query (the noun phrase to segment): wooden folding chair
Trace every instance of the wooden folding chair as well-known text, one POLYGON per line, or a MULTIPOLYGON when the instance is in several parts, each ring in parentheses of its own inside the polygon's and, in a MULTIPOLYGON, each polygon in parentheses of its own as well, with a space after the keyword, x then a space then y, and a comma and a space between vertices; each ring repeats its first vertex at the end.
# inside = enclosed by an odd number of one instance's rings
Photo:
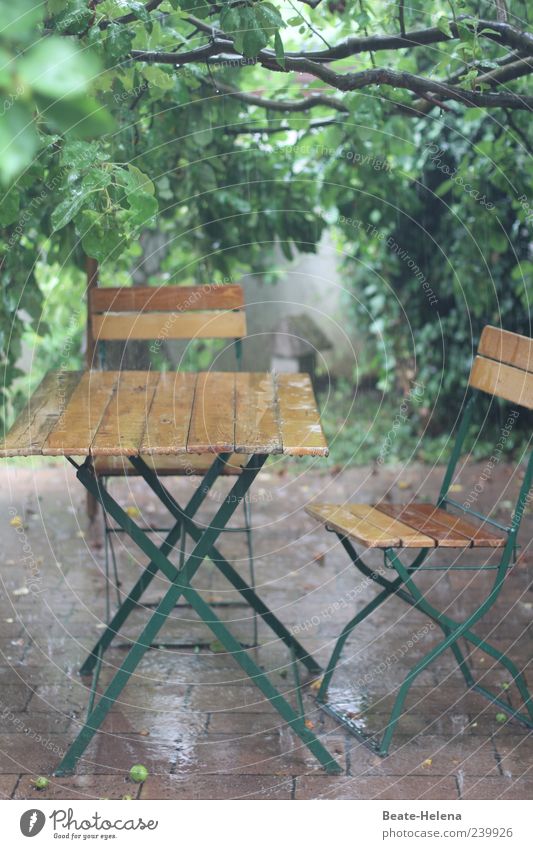
POLYGON ((336 534, 354 564, 365 577, 380 587, 380 593, 354 616, 343 629, 337 641, 321 682, 317 697, 321 707, 382 756, 386 755, 410 688, 417 676, 448 649, 452 651, 468 688, 478 692, 529 728, 533 728, 533 704, 523 674, 505 654, 476 635, 471 629, 494 604, 500 592, 516 550, 518 533, 533 481, 533 450, 529 455, 515 507, 508 524, 504 525, 450 496, 450 489, 466 436, 472 423, 472 414, 481 394, 487 394, 528 409, 533 409, 533 339, 488 326, 483 331, 469 379, 469 394, 458 426, 456 438, 436 506, 425 503, 393 504, 382 501, 375 505, 359 504, 313 504, 306 508, 308 513, 336 534), (381 741, 364 733, 348 713, 328 702, 328 688, 347 639, 358 625, 393 594, 423 613, 440 626, 444 638, 411 669, 399 689, 381 741), (417 584, 417 573, 423 570, 465 569, 494 571, 494 582, 486 597, 464 621, 458 621, 443 613, 430 603, 417 584), (459 644, 460 638, 485 652, 505 668, 522 697, 527 712, 520 712, 510 707, 509 703, 476 681, 459 644), (501 554, 498 564, 490 565, 490 558, 475 565, 434 565, 428 555, 437 548, 474 549, 498 549, 501 554), (350 541, 354 540, 365 548, 383 550, 385 566, 397 572, 395 579, 388 579, 365 564, 350 541), (419 550, 409 565, 405 565, 400 555, 406 548, 419 550))
MULTIPOLYGON (((88 291, 88 350, 92 352, 93 360, 88 366, 106 368, 106 342, 141 340, 150 342, 153 350, 159 353, 165 340, 173 340, 228 339, 234 347, 237 371, 242 368, 242 341, 247 333, 244 293, 241 285, 212 284, 196 286, 128 287, 90 287, 88 291)), ((140 458, 158 476, 204 476, 212 464, 214 455, 210 453, 174 456, 148 455, 140 458)), ((95 457, 94 469, 97 476, 105 485, 108 477, 139 476, 137 469, 123 456, 95 457)), ((254 564, 250 503, 243 500, 244 521, 242 526, 225 528, 225 532, 244 533, 246 540, 251 585, 255 587, 254 564)), ((113 547, 113 537, 120 529, 110 527, 104 511, 106 577, 109 577, 110 558, 113 565, 118 603, 120 599, 116 559, 113 547)), ((223 475, 239 475, 249 458, 245 455, 233 454, 224 466, 223 475)), ((89 495, 88 512, 91 521, 95 515, 96 501, 89 495)), ((185 549, 185 530, 184 526, 181 547, 183 559, 185 549)), ((254 642, 257 642, 256 622, 254 618, 254 642)), ((155 531, 167 531, 165 527, 155 531)))

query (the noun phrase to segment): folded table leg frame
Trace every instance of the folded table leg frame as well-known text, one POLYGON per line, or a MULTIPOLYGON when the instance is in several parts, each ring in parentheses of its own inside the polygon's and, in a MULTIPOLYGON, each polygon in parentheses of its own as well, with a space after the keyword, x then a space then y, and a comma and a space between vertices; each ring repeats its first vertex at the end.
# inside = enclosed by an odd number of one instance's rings
POLYGON ((87 717, 78 735, 67 751, 54 773, 57 777, 73 772, 77 763, 172 611, 181 596, 188 602, 211 631, 328 773, 339 773, 341 768, 317 737, 306 725, 298 692, 299 713, 273 685, 267 675, 193 587, 191 582, 206 556, 250 606, 288 648, 295 662, 300 661, 313 676, 321 675, 321 668, 316 662, 215 547, 216 541, 249 489, 267 458, 266 454, 252 455, 208 526, 200 527, 194 521, 194 516, 231 455, 227 453, 217 456, 185 508, 181 507, 140 457, 132 456, 129 460, 176 521, 161 545, 157 547, 145 531, 138 526, 111 496, 94 473, 90 457, 79 467, 71 458, 67 458, 77 469, 77 477, 103 508, 144 553, 150 562, 116 612, 80 669, 80 674, 93 674, 94 678, 87 717), (169 586, 160 602, 102 694, 96 694, 96 683, 105 652, 157 573, 168 578, 169 586), (181 558, 181 565, 177 568, 168 558, 180 540, 183 529, 195 544, 190 554, 181 558))

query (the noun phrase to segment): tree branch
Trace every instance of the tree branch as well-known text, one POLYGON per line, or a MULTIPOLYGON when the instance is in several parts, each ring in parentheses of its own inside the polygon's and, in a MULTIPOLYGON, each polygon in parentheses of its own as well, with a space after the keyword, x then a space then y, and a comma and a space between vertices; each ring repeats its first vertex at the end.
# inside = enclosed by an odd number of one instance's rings
MULTIPOLYGON (((436 27, 407 32, 403 35, 380 35, 365 37, 356 37, 350 38, 328 50, 312 51, 305 53, 286 52, 286 56, 291 58, 304 57, 317 62, 330 62, 371 51, 405 49, 449 41, 459 37, 457 24, 453 20, 450 24, 451 37, 436 27)), ((533 37, 530 33, 519 30, 507 23, 484 20, 476 20, 468 16, 462 16, 457 20, 467 22, 472 21, 472 30, 477 23, 477 34, 503 45, 519 50, 529 55, 533 55, 533 37)))
MULTIPOLYGON (((246 126, 238 128, 236 127, 225 127, 223 132, 227 135, 262 134, 270 135, 282 132, 286 132, 294 128, 281 124, 278 126, 246 126)), ((316 129, 327 127, 339 123, 338 118, 328 118, 326 119, 319 119, 311 120, 306 126, 306 131, 316 129)))
MULTIPOLYGON (((533 110, 533 97, 505 92, 489 93, 464 89, 445 82, 433 80, 405 72, 400 72, 387 68, 373 68, 355 73, 340 74, 320 63, 312 61, 307 58, 285 56, 285 70, 280 67, 274 54, 267 50, 261 50, 254 61, 265 68, 278 73, 293 71, 309 74, 321 80, 333 88, 343 92, 353 92, 367 87, 387 85, 411 91, 420 96, 437 95, 440 100, 453 100, 469 106, 533 110)), ((193 62, 204 61, 224 51, 238 57, 239 62, 251 63, 235 52, 231 42, 222 42, 216 37, 212 43, 181 54, 135 51, 130 54, 132 59, 180 66, 193 62)), ((520 76, 528 72, 522 64, 520 76)), ((273 104, 278 101, 269 101, 273 104)))
MULTIPOLYGON (((326 106, 342 113, 348 113, 348 108, 341 102, 335 98, 324 95, 313 95, 297 100, 286 101, 263 98, 257 95, 236 89, 217 80, 209 80, 210 85, 214 87, 217 91, 250 105, 262 107, 269 110, 287 113, 293 113, 304 112, 319 106, 326 106)), ((209 82, 206 78, 204 82, 209 82)))
POLYGON ((400 0, 398 12, 399 12, 399 18, 400 32, 402 37, 406 37, 405 23, 404 4, 404 0, 400 0))

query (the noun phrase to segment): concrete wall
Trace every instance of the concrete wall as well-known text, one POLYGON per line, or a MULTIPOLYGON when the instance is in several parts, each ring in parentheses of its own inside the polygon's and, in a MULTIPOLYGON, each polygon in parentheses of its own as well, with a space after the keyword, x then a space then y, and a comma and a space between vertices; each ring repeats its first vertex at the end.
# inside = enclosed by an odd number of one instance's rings
POLYGON ((357 340, 349 339, 349 332, 353 333, 353 328, 347 329, 343 317, 344 303, 342 284, 337 268, 339 258, 331 240, 327 237, 322 240, 318 254, 301 255, 290 264, 280 255, 278 267, 283 273, 279 281, 273 284, 263 282, 260 278, 253 276, 244 277, 242 281, 245 291, 247 308, 248 336, 244 348, 244 367, 249 370, 261 370, 269 368, 272 349, 273 333, 284 315, 308 313, 331 341, 333 348, 323 354, 325 365, 337 375, 350 375, 355 360, 354 347, 357 351, 357 340))

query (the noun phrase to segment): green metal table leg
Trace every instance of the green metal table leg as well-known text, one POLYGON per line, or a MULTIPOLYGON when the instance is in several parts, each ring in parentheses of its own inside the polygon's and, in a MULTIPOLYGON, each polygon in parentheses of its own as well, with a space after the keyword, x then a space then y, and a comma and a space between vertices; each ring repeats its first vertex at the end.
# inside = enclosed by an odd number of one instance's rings
MULTIPOLYGON (((214 565, 221 573, 235 588, 251 607, 263 620, 268 626, 296 655, 312 675, 319 675, 322 671, 321 666, 317 662, 290 632, 232 566, 214 545, 211 550, 209 555, 214 565)), ((132 458, 132 463, 154 493, 174 517, 180 517, 189 536, 196 542, 201 537, 202 532, 183 510, 157 477, 140 458, 132 458)))
MULTIPOLYGON (((106 650, 119 630, 139 601, 142 595, 151 582, 158 570, 157 565, 152 560, 116 612, 103 633, 80 668, 80 675, 91 674, 96 663, 98 655, 106 650)), ((165 555, 171 552, 180 535, 182 518, 186 516, 193 516, 201 505, 221 472, 226 461, 231 454, 227 453, 218 456, 204 477, 201 483, 182 512, 178 520, 161 545, 159 549, 165 555)), ((95 484, 99 493, 107 491, 96 477, 95 484)), ((100 500, 99 495, 93 492, 96 498, 100 500)))
POLYGON ((306 727, 304 717, 298 714, 284 697, 272 684, 266 674, 255 662, 238 641, 218 618, 210 606, 190 587, 183 586, 183 594, 201 618, 209 627, 220 642, 226 648, 252 681, 263 693, 272 705, 291 727, 329 774, 337 774, 343 771, 341 767, 318 739, 315 734, 306 727))
POLYGON ((238 504, 252 483, 266 459, 266 455, 255 455, 249 462, 217 512, 211 525, 207 528, 187 560, 180 574, 168 559, 104 489, 95 481, 93 470, 85 464, 78 469, 77 476, 80 481, 97 499, 140 548, 158 567, 167 577, 172 584, 108 686, 56 770, 55 775, 62 775, 73 770, 78 760, 128 681, 140 661, 166 620, 183 590, 182 580, 187 586, 220 533, 233 514, 238 504))
MULTIPOLYGON (((138 605, 139 600, 160 568, 152 559, 120 607, 115 613, 111 620, 79 670, 80 675, 86 675, 91 673, 98 659, 109 646, 131 613, 138 605)), ((159 549, 163 555, 169 554, 172 550, 181 533, 181 523, 177 522, 159 549)))

